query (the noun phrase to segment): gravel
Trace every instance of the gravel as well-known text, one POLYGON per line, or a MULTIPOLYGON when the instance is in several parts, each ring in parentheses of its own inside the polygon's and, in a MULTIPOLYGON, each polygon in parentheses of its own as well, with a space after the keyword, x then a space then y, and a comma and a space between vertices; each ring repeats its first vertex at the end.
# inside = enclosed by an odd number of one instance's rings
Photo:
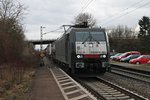
POLYGON ((145 97, 150 99, 150 85, 142 82, 137 81, 133 79, 126 78, 122 76, 117 75, 110 73, 106 73, 103 75, 99 77, 101 77, 113 83, 118 85, 131 91, 145 97))

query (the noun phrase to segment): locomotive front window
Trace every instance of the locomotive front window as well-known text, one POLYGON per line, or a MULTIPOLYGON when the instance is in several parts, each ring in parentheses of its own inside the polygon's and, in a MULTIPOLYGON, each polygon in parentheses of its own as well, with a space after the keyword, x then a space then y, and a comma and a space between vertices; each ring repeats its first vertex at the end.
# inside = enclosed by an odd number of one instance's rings
POLYGON ((76 32, 76 41, 82 42, 86 40, 86 41, 90 41, 94 40, 99 41, 105 41, 105 37, 104 32, 76 32))
POLYGON ((104 32, 91 32, 92 37, 94 40, 101 41, 105 41, 105 37, 104 32))
POLYGON ((89 32, 76 32, 76 41, 82 42, 89 37, 89 32))

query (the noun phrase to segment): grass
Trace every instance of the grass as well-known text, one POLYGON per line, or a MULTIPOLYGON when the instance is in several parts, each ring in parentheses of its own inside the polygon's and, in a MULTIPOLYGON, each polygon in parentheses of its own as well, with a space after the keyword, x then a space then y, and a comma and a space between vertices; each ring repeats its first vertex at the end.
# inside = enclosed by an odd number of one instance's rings
POLYGON ((32 79, 32 78, 34 75, 34 70, 33 68, 17 67, 10 64, 8 65, 9 64, 0 66, 0 100, 26 100, 27 96, 27 93, 29 89, 32 79))

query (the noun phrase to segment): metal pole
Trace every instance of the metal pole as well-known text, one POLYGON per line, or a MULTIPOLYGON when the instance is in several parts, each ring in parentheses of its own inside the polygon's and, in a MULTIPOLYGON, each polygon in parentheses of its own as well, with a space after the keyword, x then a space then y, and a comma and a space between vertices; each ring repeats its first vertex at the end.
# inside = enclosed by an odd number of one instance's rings
POLYGON ((42 52, 43 47, 42 43, 43 39, 43 34, 44 36, 43 32, 43 28, 46 28, 42 26, 40 28, 41 38, 41 42, 40 49, 42 52))
POLYGON ((42 40, 43 36, 42 29, 43 27, 41 25, 40 30, 41 36, 41 40, 40 51, 42 52, 43 47, 42 46, 42 40))

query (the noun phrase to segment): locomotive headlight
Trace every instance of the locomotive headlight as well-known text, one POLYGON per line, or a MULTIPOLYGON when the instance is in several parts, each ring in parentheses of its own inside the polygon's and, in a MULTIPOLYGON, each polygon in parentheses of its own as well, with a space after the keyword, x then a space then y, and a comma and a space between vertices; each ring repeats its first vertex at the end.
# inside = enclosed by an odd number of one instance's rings
POLYGON ((106 55, 103 55, 103 58, 106 58, 106 55))
POLYGON ((106 55, 100 55, 100 58, 106 58, 106 55))
POLYGON ((77 58, 83 58, 83 55, 77 55, 77 58))

